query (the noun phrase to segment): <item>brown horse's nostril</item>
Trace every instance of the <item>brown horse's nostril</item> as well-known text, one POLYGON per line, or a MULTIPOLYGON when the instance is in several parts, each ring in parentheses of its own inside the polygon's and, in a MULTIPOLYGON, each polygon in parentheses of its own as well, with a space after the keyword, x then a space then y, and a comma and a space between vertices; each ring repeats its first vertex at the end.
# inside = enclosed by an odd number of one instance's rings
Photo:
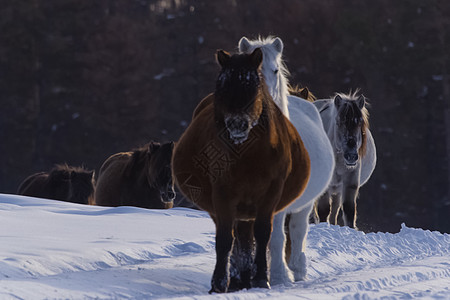
POLYGON ((228 118, 225 122, 228 129, 233 131, 242 132, 247 131, 247 130, 249 126, 248 121, 242 118, 228 118))
POLYGON ((176 196, 176 193, 173 191, 169 190, 168 193, 168 199, 170 200, 174 200, 176 196))

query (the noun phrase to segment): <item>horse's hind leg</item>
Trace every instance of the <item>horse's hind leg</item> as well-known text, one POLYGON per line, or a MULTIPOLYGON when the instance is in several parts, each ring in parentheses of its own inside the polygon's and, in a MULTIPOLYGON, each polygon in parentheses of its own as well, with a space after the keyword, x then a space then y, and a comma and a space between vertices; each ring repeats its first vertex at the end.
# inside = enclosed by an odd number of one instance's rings
POLYGON ((211 290, 208 292, 210 293, 214 292, 221 293, 227 292, 229 281, 229 261, 231 250, 233 246, 233 219, 231 214, 225 214, 225 216, 217 216, 214 218, 216 225, 216 264, 211 283, 211 290))
POLYGON ((233 248, 230 260, 230 282, 228 291, 234 291, 251 288, 251 278, 253 267, 254 236, 253 235, 254 221, 238 221, 235 227, 234 236, 235 236, 233 248))
POLYGON ((341 208, 341 204, 342 199, 340 194, 333 194, 331 197, 331 212, 329 218, 329 220, 330 224, 334 225, 338 225, 338 222, 339 212, 341 208))
POLYGON ((306 247, 306 239, 308 231, 309 225, 309 216, 313 207, 314 203, 312 203, 299 212, 291 214, 291 217, 289 225, 289 229, 291 240, 291 245, 292 249, 289 264, 290 269, 294 272, 294 277, 296 281, 306 280, 306 275, 307 271, 306 266, 306 257, 305 253, 306 247))
POLYGON ((316 209, 319 221, 320 222, 328 222, 329 220, 330 211, 331 207, 331 197, 330 193, 327 191, 322 195, 320 196, 316 203, 316 209))
POLYGON ((352 228, 357 229, 356 224, 356 216, 357 212, 356 210, 357 204, 356 204, 358 192, 359 190, 359 186, 355 184, 354 184, 349 185, 344 187, 343 200, 343 214, 344 224, 352 228))
POLYGON ((286 216, 286 212, 283 211, 275 215, 273 222, 273 229, 270 241, 270 254, 271 258, 270 267, 270 281, 272 285, 287 283, 293 282, 294 280, 292 273, 289 269, 286 263, 286 255, 285 251, 286 241, 285 228, 284 230, 286 216))

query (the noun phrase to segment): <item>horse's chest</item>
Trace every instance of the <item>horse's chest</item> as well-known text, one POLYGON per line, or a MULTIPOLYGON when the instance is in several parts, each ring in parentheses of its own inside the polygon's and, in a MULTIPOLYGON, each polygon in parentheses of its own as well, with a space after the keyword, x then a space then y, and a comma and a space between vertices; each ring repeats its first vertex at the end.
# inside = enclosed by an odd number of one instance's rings
POLYGON ((358 162, 357 166, 353 168, 348 168, 345 164, 344 159, 337 159, 332 180, 330 181, 329 189, 331 193, 336 193, 340 192, 344 184, 348 184, 353 182, 357 180, 359 172, 360 167, 360 163, 358 162))

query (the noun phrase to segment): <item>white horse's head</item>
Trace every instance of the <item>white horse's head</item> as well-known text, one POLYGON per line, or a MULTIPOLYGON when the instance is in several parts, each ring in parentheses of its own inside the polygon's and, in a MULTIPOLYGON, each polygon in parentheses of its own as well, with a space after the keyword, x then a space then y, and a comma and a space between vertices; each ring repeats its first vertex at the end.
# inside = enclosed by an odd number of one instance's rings
POLYGON ((250 40, 245 37, 241 38, 238 44, 239 52, 244 53, 252 53, 255 48, 260 48, 263 53, 263 57, 262 72, 270 93, 273 99, 278 106, 287 117, 289 116, 288 109, 288 102, 287 97, 289 93, 288 90, 288 79, 289 73, 282 59, 283 44, 282 39, 268 36, 267 38, 259 38, 256 40, 250 40))
POLYGON ((335 123, 334 146, 338 155, 342 155, 347 168, 353 168, 365 153, 366 143, 366 131, 368 128, 368 112, 365 107, 366 101, 363 95, 356 96, 356 93, 347 95, 338 93, 335 97, 332 104, 335 109, 335 123))

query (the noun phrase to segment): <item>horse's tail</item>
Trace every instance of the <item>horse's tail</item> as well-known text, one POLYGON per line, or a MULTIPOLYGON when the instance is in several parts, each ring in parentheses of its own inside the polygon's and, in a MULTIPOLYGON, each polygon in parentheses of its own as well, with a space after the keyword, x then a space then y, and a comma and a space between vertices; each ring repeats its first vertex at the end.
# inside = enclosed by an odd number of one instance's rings
POLYGON ((310 102, 314 102, 317 99, 314 94, 312 94, 310 90, 306 87, 302 88, 297 85, 293 86, 289 85, 288 90, 289 94, 295 96, 302 98, 310 102))

